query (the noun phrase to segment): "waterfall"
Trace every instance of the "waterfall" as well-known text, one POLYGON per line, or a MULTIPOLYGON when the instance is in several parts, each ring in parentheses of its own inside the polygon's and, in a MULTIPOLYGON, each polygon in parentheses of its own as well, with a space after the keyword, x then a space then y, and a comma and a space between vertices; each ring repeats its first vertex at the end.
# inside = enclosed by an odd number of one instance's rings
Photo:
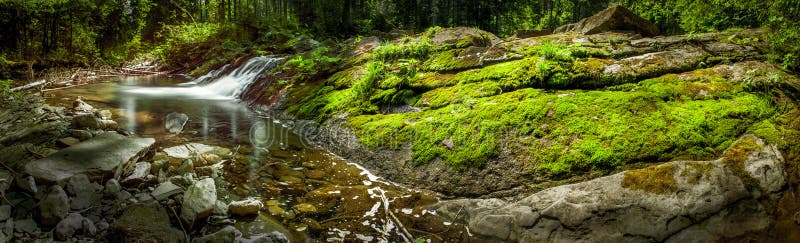
POLYGON ((242 65, 229 73, 221 76, 219 75, 230 65, 226 65, 219 69, 210 72, 189 82, 180 84, 176 87, 155 87, 133 86, 123 90, 123 92, 156 96, 180 96, 188 98, 217 99, 239 99, 242 93, 267 70, 276 67, 284 57, 273 57, 259 56, 250 59, 242 65))
POLYGON ((235 98, 239 98, 241 94, 249 85, 260 77, 265 70, 275 68, 282 58, 259 56, 249 60, 228 74, 218 78, 207 84, 202 84, 206 80, 201 80, 197 83, 203 87, 203 88, 220 95, 235 98))
POLYGON ((189 82, 178 84, 180 86, 190 86, 207 84, 208 83, 216 78, 225 70, 230 66, 230 64, 226 64, 220 68, 213 70, 208 73, 193 80, 189 82))

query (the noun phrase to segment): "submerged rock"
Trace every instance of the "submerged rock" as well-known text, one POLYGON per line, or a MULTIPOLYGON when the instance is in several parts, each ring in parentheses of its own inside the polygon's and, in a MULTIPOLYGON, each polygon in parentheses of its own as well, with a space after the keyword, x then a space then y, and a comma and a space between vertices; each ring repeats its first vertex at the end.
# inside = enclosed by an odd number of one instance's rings
POLYGON ((182 132, 185 125, 188 120, 189 119, 187 115, 182 113, 173 112, 168 114, 165 118, 164 122, 165 130, 169 133, 177 134, 182 132))
POLYGON ((231 214, 241 216, 247 216, 251 215, 258 214, 259 210, 263 207, 263 204, 258 200, 254 198, 249 198, 245 200, 231 202, 228 206, 228 210, 231 214))
POLYGON ((235 242, 236 236, 242 234, 237 229, 232 226, 227 226, 214 233, 204 236, 193 239, 191 243, 206 243, 227 242, 235 242))
POLYGON ((50 182, 59 182, 71 177, 76 174, 82 173, 86 173, 91 176, 95 175, 100 176, 109 174, 121 164, 129 161, 148 149, 155 141, 153 138, 137 138, 127 137, 114 133, 104 133, 84 142, 67 148, 50 155, 51 156, 28 163, 25 168, 26 173, 31 175, 38 179, 50 182))
POLYGON ((110 230, 109 239, 113 242, 183 242, 185 238, 183 233, 179 230, 171 226, 167 210, 162 207, 157 203, 135 204, 127 208, 119 218, 111 225, 110 230))

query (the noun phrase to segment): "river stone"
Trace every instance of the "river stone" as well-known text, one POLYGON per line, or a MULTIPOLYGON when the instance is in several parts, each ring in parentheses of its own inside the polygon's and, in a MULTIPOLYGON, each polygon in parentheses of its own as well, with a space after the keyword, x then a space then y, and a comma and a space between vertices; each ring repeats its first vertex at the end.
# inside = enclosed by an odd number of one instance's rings
POLYGON ((3 169, 0 169, 0 195, 5 194, 6 190, 11 187, 12 183, 14 182, 14 178, 12 174, 8 171, 3 169))
POLYGON ((88 208, 100 200, 102 196, 101 191, 103 187, 96 183, 91 183, 86 175, 82 174, 78 174, 69 179, 66 188, 68 193, 73 196, 70 201, 70 208, 73 210, 82 210, 88 208))
POLYGON ((87 236, 92 236, 97 233, 97 229, 94 224, 90 219, 84 217, 77 213, 70 213, 67 217, 57 224, 54 231, 54 236, 56 240, 65 241, 72 237, 75 233, 79 233, 83 234, 87 236))
POLYGON ((84 141, 92 138, 92 136, 93 136, 91 132, 85 130, 81 130, 75 129, 76 130, 71 130, 71 136, 77 138, 81 141, 84 141))
POLYGON ((14 224, 13 226, 15 231, 18 232, 22 233, 26 233, 30 235, 36 235, 40 233, 41 231, 38 227, 35 221, 31 218, 25 218, 27 219, 19 220, 14 220, 14 224))
POLYGON ((228 242, 235 242, 237 233, 239 236, 242 233, 232 226, 227 226, 214 233, 204 236, 193 239, 191 243, 207 243, 228 242))
POLYGON ((38 188, 34 177, 32 176, 28 176, 23 178, 18 178, 16 181, 17 186, 22 189, 28 192, 36 194, 38 192, 38 188))
POLYGON ((84 113, 86 114, 80 114, 73 117, 72 123, 74 127, 81 129, 90 129, 95 130, 103 128, 103 124, 102 124, 100 119, 98 118, 93 114, 89 113, 84 113))
POLYGON ((251 221, 237 221, 233 226, 242 233, 242 238, 247 242, 293 242, 291 231, 274 219, 264 215, 260 215, 251 221))
POLYGON ((183 233, 179 230, 172 227, 167 211, 157 203, 153 202, 151 203, 143 203, 135 204, 127 208, 123 213, 110 227, 111 232, 109 235, 110 242, 183 242, 185 238, 183 233))
POLYGON ((214 151, 219 149, 214 146, 207 145, 198 143, 190 143, 188 144, 180 145, 164 149, 163 151, 167 156, 180 159, 193 159, 196 155, 200 155, 214 151))
POLYGON ((71 146, 77 144, 81 142, 78 138, 70 137, 65 137, 67 138, 62 138, 58 140, 59 143, 66 146, 71 146))
POLYGON ((308 214, 317 212, 317 208, 314 205, 306 203, 300 203, 302 204, 298 204, 293 207, 297 212, 304 214, 308 214))
POLYGON ((182 113, 173 112, 168 114, 165 118, 164 122, 165 126, 165 130, 169 133, 177 134, 181 132, 189 118, 188 117, 187 115, 182 113))
POLYGON ((121 186, 117 180, 112 178, 105 182, 104 192, 109 195, 116 197, 120 194, 121 188, 122 190, 121 186))
POLYGON ((0 206, 0 222, 4 221, 10 217, 11 215, 11 206, 9 205, 4 205, 0 206))
POLYGON ((160 184, 155 188, 151 194, 156 200, 160 201, 164 199, 168 198, 173 195, 181 193, 183 190, 182 188, 176 185, 169 181, 167 181, 160 184))
POLYGON ((74 100, 72 104, 74 106, 72 107, 74 111, 83 112, 89 112, 94 110, 94 108, 90 105, 82 100, 82 96, 81 98, 80 96, 74 100))
POLYGON ((64 218, 69 212, 70 208, 69 199, 65 191, 59 185, 54 185, 49 188, 45 195, 39 203, 39 211, 40 223, 44 225, 51 226, 56 224, 64 218))
POLYGON ((100 177, 110 175, 113 170, 122 164, 129 161, 145 151, 156 141, 152 138, 137 138, 127 137, 114 133, 103 133, 91 139, 79 144, 66 148, 51 155, 45 158, 28 163, 25 168, 26 173, 31 175, 38 179, 49 182, 60 182, 76 174, 85 173, 93 177, 95 176, 100 177))
POLYGON ((108 130, 115 130, 119 129, 119 125, 116 121, 110 120, 101 120, 100 122, 103 129, 108 130))
POLYGON ((129 186, 133 186, 142 183, 145 179, 148 174, 149 176, 151 164, 147 162, 137 162, 135 165, 133 170, 129 176, 122 180, 122 184, 129 186))
POLYGON ((99 118, 106 120, 108 120, 112 119, 112 112, 108 110, 99 110, 101 111, 97 111, 96 114, 99 118))
POLYGON ((217 195, 214 180, 210 178, 206 178, 195 183, 187 189, 183 195, 183 199, 181 213, 181 218, 190 226, 194 225, 195 221, 211 215, 217 200, 217 195))
POLYGON ((254 198, 249 198, 244 200, 231 202, 228 206, 228 210, 230 214, 234 215, 243 216, 247 216, 251 215, 258 214, 259 210, 263 207, 263 204, 258 200, 254 198))

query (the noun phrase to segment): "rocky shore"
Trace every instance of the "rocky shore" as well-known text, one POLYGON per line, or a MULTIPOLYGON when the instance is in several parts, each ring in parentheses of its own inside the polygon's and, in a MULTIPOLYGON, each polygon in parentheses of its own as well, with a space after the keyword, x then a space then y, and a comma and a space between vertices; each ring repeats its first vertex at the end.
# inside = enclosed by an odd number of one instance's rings
POLYGON ((91 241, 136 242, 141 241, 184 242, 190 239, 194 242, 246 241, 251 242, 287 242, 294 237, 286 228, 270 219, 258 216, 259 211, 266 206, 260 201, 250 198, 237 201, 228 199, 221 175, 222 161, 231 159, 234 153, 229 149, 199 144, 190 144, 172 147, 156 152, 154 138, 139 138, 119 129, 108 110, 97 110, 79 99, 74 102, 72 108, 47 106, 41 97, 32 95, 19 98, 8 98, 3 102, 0 114, 0 139, 4 156, 0 159, 4 168, 0 169, 0 194, 4 195, 0 213, 3 228, 0 232, 0 241, 32 241, 36 240, 75 241, 91 241), (234 224, 241 216, 251 220, 234 224), (257 227, 258 231, 247 228, 257 227))

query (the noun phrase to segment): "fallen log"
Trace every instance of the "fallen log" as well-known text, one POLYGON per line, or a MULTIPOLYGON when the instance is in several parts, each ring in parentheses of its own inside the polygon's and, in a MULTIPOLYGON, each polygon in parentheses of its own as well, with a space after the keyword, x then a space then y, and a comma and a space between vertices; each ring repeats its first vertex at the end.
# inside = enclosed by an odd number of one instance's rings
POLYGON ((45 80, 41 80, 34 82, 21 86, 13 88, 10 90, 13 92, 24 90, 25 90, 39 86, 46 84, 48 82, 45 80))

